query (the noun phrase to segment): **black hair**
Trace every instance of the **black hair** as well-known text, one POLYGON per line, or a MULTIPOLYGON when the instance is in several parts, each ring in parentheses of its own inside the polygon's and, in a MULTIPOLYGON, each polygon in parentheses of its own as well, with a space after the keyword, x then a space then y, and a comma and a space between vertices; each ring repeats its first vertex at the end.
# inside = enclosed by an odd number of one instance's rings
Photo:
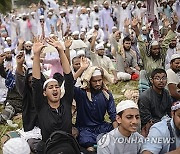
POLYGON ((116 114, 122 118, 122 113, 123 115, 124 110, 116 114))
POLYGON ((162 73, 166 74, 167 77, 167 74, 165 70, 161 68, 157 68, 153 70, 151 74, 151 76, 152 80, 157 73, 162 73))
POLYGON ((129 35, 127 36, 123 39, 123 43, 124 45, 125 41, 131 41, 131 39, 129 35))
POLYGON ((56 72, 53 76, 53 78, 57 80, 59 84, 59 86, 61 86, 64 80, 64 78, 61 74, 57 72, 57 74, 56 72))
POLYGON ((170 61, 171 65, 176 59, 180 59, 180 58, 176 58, 170 61))

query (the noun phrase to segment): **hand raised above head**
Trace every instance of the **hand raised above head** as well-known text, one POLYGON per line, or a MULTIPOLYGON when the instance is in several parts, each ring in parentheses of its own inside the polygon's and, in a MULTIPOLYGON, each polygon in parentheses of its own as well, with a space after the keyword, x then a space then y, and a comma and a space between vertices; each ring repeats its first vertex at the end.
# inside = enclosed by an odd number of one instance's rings
POLYGON ((1 65, 6 57, 5 53, 1 53, 3 54, 0 54, 0 63, 1 65))
POLYGON ((65 37, 65 41, 64 44, 66 48, 69 48, 72 44, 72 39, 71 39, 67 37, 65 37))
POLYGON ((139 22, 137 17, 134 17, 132 21, 131 22, 131 26, 133 27, 137 26, 139 22))
POLYGON ((25 60, 25 56, 23 52, 20 52, 16 57, 17 66, 18 65, 23 65, 23 64, 25 60))
POLYGON ((43 41, 42 36, 38 36, 40 37, 36 37, 35 36, 34 41, 32 49, 35 56, 37 53, 39 56, 41 52, 44 47, 46 47, 44 43, 44 39, 43 41))
POLYGON ((89 62, 87 58, 83 57, 81 57, 81 63, 80 61, 81 69, 83 69, 84 70, 88 68, 89 66, 89 62))
POLYGON ((50 38, 46 38, 46 42, 54 47, 58 50, 58 52, 64 51, 64 49, 62 45, 59 41, 49 37, 50 38))

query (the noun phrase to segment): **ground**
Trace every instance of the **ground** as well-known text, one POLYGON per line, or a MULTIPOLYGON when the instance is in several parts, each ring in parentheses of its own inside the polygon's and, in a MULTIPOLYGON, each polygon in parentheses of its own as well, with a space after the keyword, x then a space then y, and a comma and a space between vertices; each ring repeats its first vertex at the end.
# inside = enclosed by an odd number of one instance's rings
MULTIPOLYGON (((115 101, 116 104, 120 102, 122 100, 128 99, 124 96, 125 91, 128 90, 132 89, 133 90, 137 90, 138 88, 138 81, 131 81, 129 82, 120 82, 115 85, 112 85, 108 86, 111 91, 113 94, 115 101)), ((18 124, 18 128, 12 128, 7 125, 8 124, 4 125, 0 124, 0 139, 6 132, 14 130, 21 128, 22 128, 22 120, 21 115, 18 115, 14 117, 13 120, 14 123, 18 124)), ((108 122, 109 120, 108 115, 107 114, 105 118, 108 122)), ((1 111, 3 107, 1 104, 0 108, 0 112, 1 111)), ((0 147, 0 154, 1 154, 2 150, 0 147)))

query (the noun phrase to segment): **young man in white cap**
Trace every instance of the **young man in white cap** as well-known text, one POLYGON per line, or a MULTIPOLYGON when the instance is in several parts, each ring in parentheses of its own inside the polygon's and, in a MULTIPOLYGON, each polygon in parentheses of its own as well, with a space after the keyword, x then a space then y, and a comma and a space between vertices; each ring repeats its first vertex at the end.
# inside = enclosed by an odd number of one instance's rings
POLYGON ((140 116, 138 107, 136 103, 135 103, 131 100, 124 100, 126 101, 122 101, 117 105, 116 110, 117 114, 116 116, 116 120, 119 125, 119 126, 110 132, 102 136, 97 138, 98 142, 97 150, 97 154, 110 154, 108 153, 115 154, 135 154, 140 153, 142 144, 143 142, 143 137, 137 132, 136 132, 140 123, 140 116))
MULTIPOLYGON (((113 97, 110 91, 107 90, 104 80, 108 80, 107 75, 108 73, 100 68, 96 67, 89 67, 84 73, 82 77, 82 86, 80 87, 75 87, 74 90, 74 98, 76 102, 77 110, 76 127, 78 128, 79 132, 78 140, 80 145, 85 148, 89 151, 94 151, 94 145, 96 145, 96 138, 99 134, 104 133, 106 133, 117 127, 117 123, 115 119, 116 113, 115 109, 115 105, 113 97), (110 117, 111 123, 109 123, 105 122, 104 117, 107 111, 110 117)), ((86 64, 83 66, 87 66, 86 64)), ((79 71, 81 70, 83 69, 79 69, 79 71)))
POLYGON ((41 83, 40 62, 40 54, 42 50, 45 46, 39 38, 36 38, 33 45, 34 58, 33 59, 33 68, 32 73, 33 79, 32 83, 34 103, 38 114, 39 122, 42 135, 42 142, 39 143, 39 151, 43 153, 43 148, 46 141, 54 131, 60 130, 71 134, 72 132, 72 116, 71 109, 73 97, 73 76, 70 67, 69 63, 65 54, 64 51, 63 47, 60 42, 53 39, 54 38, 50 38, 46 41, 51 45, 54 46, 58 51, 59 55, 62 65, 64 73, 65 85, 64 83, 65 92, 64 96, 60 88, 57 80, 51 78, 45 81, 43 85, 41 83))
POLYGON ((162 154, 166 153, 171 154, 179 154, 180 152, 180 111, 180 102, 178 101, 179 102, 175 102, 173 106, 171 108, 171 112, 172 118, 167 120, 168 119, 165 119, 153 125, 151 128, 146 141, 143 145, 142 148, 142 154, 162 154))
POLYGON ((180 85, 180 81, 179 77, 177 73, 179 73, 180 71, 180 54, 173 54, 171 57, 170 65, 170 69, 169 69, 165 72, 167 72, 167 86, 171 96, 174 101, 179 100, 180 100, 180 95, 179 91, 180 85))

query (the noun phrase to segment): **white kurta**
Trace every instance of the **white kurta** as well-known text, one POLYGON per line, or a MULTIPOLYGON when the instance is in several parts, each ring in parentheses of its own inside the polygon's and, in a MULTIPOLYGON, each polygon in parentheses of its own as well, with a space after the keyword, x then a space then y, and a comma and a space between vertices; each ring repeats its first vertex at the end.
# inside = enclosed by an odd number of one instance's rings
POLYGON ((90 18, 90 27, 93 28, 95 22, 98 22, 100 25, 100 13, 99 12, 97 13, 93 11, 92 13, 91 11, 90 18))

